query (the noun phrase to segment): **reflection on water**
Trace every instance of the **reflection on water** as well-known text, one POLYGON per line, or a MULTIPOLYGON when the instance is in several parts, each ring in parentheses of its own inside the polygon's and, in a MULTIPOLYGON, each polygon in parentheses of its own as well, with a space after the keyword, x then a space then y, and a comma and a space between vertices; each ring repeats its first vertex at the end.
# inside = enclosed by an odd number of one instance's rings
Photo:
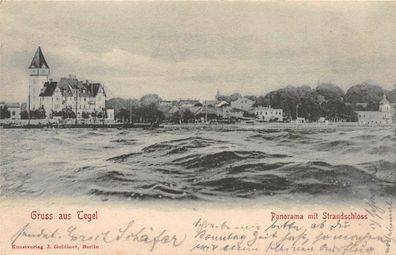
POLYGON ((396 139, 391 130, 371 129, 361 129, 333 131, 287 131, 271 132, 262 130, 225 132, 217 131, 184 130, 178 131, 154 130, 127 130, 49 129, 47 130, 1 130, 0 194, 4 197, 87 196, 104 200, 121 199, 127 200, 144 199, 224 200, 228 201, 238 198, 292 197, 296 195, 304 197, 331 197, 335 199, 357 199, 374 194, 380 196, 396 196, 396 139))

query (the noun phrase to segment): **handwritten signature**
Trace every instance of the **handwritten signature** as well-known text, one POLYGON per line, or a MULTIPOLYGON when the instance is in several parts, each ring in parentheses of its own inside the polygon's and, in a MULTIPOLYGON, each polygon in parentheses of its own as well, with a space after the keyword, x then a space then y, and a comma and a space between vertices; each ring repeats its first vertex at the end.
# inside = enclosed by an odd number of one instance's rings
POLYGON ((152 252, 158 245, 170 245, 174 247, 178 247, 182 245, 186 239, 186 233, 182 236, 169 234, 168 229, 162 229, 157 231, 152 227, 135 227, 135 220, 131 220, 125 225, 115 230, 107 230, 92 234, 85 234, 82 229, 77 226, 72 225, 64 229, 56 228, 52 230, 43 228, 39 231, 35 230, 30 222, 22 226, 11 238, 11 245, 12 245, 24 238, 31 238, 44 240, 55 239, 53 240, 65 239, 72 242, 103 242, 108 244, 121 241, 128 241, 146 244, 152 252))

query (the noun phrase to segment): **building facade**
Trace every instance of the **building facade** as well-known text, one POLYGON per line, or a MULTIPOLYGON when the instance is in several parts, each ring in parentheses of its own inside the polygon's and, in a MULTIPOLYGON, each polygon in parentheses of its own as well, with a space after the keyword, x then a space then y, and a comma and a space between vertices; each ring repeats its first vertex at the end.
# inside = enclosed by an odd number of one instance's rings
POLYGON ((255 114, 257 119, 264 121, 279 121, 277 122, 283 121, 283 109, 274 109, 270 107, 264 107, 260 106, 254 108, 254 114, 255 114))
POLYGON ((67 112, 73 114, 79 118, 87 118, 105 114, 105 107, 106 95, 104 86, 100 83, 85 81, 79 81, 76 76, 70 75, 67 77, 62 78, 58 81, 49 80, 50 69, 45 59, 40 47, 38 47, 29 69, 29 111, 40 110, 44 110, 46 118, 52 118, 55 116, 59 116, 67 112))
POLYGON ((378 124, 383 125, 387 125, 392 123, 392 118, 394 114, 394 109, 384 94, 384 96, 379 105, 379 111, 356 111, 356 112, 358 116, 358 122, 361 124, 368 124, 373 125, 378 124))
POLYGON ((10 119, 13 120, 17 120, 21 119, 21 108, 19 103, 9 103, 5 105, 7 105, 7 108, 10 113, 10 119))
POLYGON ((242 110, 247 111, 251 110, 253 105, 254 105, 255 101, 248 99, 250 98, 243 97, 241 97, 236 100, 231 102, 231 107, 235 109, 239 109, 242 110))

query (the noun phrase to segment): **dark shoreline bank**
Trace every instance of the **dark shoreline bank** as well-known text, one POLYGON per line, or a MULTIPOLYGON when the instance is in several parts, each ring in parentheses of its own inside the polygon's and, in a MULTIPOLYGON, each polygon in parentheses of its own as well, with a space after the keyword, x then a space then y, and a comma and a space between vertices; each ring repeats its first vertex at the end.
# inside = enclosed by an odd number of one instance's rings
POLYGON ((116 123, 114 124, 42 124, 38 125, 34 124, 26 125, 1 125, 0 128, 7 129, 35 129, 56 128, 62 129, 73 128, 115 128, 119 129, 132 128, 157 128, 161 127, 157 124, 146 123, 126 124, 120 123, 116 123))

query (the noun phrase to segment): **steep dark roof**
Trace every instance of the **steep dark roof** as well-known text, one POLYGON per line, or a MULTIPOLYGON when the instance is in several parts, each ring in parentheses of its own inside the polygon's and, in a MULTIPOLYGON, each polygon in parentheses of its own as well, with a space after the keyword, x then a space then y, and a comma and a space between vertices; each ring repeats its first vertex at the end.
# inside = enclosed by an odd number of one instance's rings
POLYGON ((36 68, 49 68, 49 67, 47 63, 41 50, 40 46, 39 46, 35 53, 35 54, 29 67, 29 69, 36 68))
POLYGON ((58 86, 61 91, 63 95, 67 96, 71 96, 73 95, 72 90, 76 89, 80 90, 82 87, 81 82, 79 82, 77 78, 74 76, 70 75, 69 77, 62 77, 59 81, 58 86))
POLYGON ((73 96, 76 89, 78 92, 78 97, 96 97, 100 89, 103 89, 104 95, 106 96, 105 92, 104 87, 101 83, 92 83, 87 81, 83 83, 83 82, 79 81, 75 76, 71 75, 68 77, 64 77, 59 80, 59 82, 49 81, 51 82, 45 82, 42 90, 39 96, 52 96, 57 86, 60 90, 60 91, 63 96, 73 96))
POLYGON ((50 81, 52 82, 45 82, 43 86, 43 88, 39 96, 52 96, 57 86, 57 82, 50 81))
POLYGON ((106 94, 102 84, 100 83, 85 83, 83 84, 88 92, 89 94, 90 92, 90 96, 95 97, 97 96, 95 95, 97 95, 100 88, 103 88, 103 91, 106 97, 106 94))

